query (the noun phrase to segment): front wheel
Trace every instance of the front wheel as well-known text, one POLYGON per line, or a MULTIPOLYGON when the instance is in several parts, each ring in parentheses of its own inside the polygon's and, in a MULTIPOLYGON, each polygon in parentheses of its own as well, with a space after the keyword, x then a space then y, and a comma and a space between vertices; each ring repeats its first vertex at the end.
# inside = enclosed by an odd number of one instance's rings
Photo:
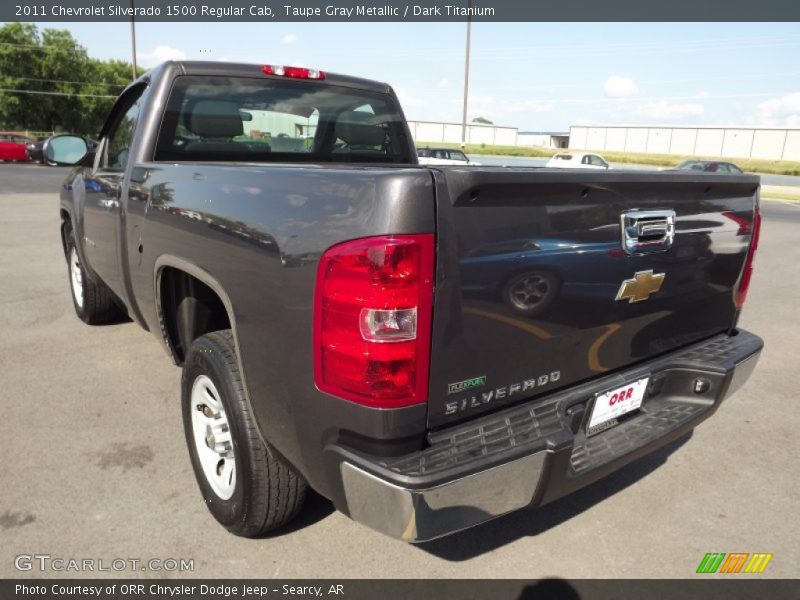
POLYGON ((120 318, 121 314, 119 309, 115 303, 112 293, 100 282, 95 282, 88 277, 77 250, 74 232, 70 227, 66 235, 66 251, 68 267, 68 273, 72 298, 75 311, 78 317, 86 323, 91 325, 111 322, 120 318))
POLYGON ((238 366, 232 332, 227 329, 202 336, 192 343, 184 364, 182 379, 182 404, 185 433, 195 475, 207 506, 216 520, 234 534, 249 537, 257 536, 285 525, 300 511, 308 485, 292 466, 261 440, 247 401, 238 366))

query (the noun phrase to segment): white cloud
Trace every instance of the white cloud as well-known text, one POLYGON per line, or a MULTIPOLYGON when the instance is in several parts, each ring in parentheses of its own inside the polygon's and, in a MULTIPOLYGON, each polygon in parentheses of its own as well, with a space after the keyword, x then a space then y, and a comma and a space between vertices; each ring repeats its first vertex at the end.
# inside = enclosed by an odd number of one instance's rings
POLYGON ((187 58, 185 52, 177 48, 172 47, 168 45, 158 45, 152 52, 139 54, 139 58, 145 63, 153 65, 161 63, 170 60, 184 60, 187 58))
POLYGON ((284 45, 288 45, 292 44, 296 42, 298 38, 295 34, 288 34, 283 36, 280 40, 280 44, 284 45))
POLYGON ((631 78, 622 76, 612 75, 606 80, 603 86, 603 91, 607 97, 616 98, 627 98, 635 96, 639 94, 639 88, 631 78))
POLYGON ((424 101, 412 95, 402 88, 395 86, 394 89, 401 103, 404 108, 409 107, 420 107, 425 105, 424 101))
POLYGON ((759 110, 767 114, 776 116, 783 115, 790 113, 800 112, 800 91, 763 102, 759 105, 759 110))
POLYGON ((770 99, 759 104, 757 110, 757 121, 763 126, 779 126, 796 127, 800 121, 800 92, 796 92, 781 97, 770 99))
POLYGON ((443 78, 437 83, 437 87, 440 88, 445 89, 443 88, 448 88, 450 84, 449 80, 447 78, 443 78))
POLYGON ((707 91, 702 90, 697 93, 697 97, 700 98, 708 98, 712 95, 707 91))
POLYGON ((661 101, 642 104, 635 107, 634 113, 656 119, 684 119, 690 117, 701 116, 705 113, 705 109, 703 105, 699 103, 671 103, 663 100, 661 101))

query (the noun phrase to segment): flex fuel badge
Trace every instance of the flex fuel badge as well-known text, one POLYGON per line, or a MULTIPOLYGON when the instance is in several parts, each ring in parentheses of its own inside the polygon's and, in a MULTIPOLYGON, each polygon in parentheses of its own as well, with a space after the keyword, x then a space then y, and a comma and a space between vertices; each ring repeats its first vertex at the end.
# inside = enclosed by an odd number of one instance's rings
POLYGON ((474 388, 484 386, 486 383, 486 376, 482 376, 448 384, 448 395, 465 391, 474 388))

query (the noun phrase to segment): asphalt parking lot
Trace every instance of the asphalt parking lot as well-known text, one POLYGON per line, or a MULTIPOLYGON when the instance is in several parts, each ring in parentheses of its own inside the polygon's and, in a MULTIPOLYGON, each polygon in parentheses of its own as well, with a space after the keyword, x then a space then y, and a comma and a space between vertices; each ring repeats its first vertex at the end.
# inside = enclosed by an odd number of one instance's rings
MULTIPOLYGON (((13 563, 18 554, 84 559, 194 559, 194 573, 165 573, 169 576, 383 578, 691 577, 706 552, 769 552, 775 555, 763 577, 800 576, 800 521, 797 517, 797 490, 800 485, 800 412, 797 408, 800 271, 800 204, 765 202, 763 227, 754 280, 740 326, 764 336, 766 348, 750 382, 694 434, 563 500, 540 509, 518 512, 475 529, 417 547, 388 539, 335 512, 327 501, 313 494, 301 519, 283 534, 256 540, 236 538, 219 527, 208 513, 197 490, 184 442, 178 398, 180 371, 172 365, 156 339, 131 322, 91 328, 74 317, 58 232, 57 189, 64 172, 43 167, 0 164, 0 372, 3 384, 3 446, 8 456, 0 462, 0 577, 81 576, 77 573, 18 572, 13 563)), ((121 575, 163 576, 163 572, 125 572, 121 575)))

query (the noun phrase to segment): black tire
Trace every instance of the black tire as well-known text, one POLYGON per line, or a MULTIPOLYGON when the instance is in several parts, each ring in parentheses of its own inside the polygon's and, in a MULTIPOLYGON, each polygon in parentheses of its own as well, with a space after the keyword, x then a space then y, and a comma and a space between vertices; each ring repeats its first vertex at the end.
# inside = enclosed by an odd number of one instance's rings
POLYGON ((68 276, 73 304, 77 316, 86 323, 93 325, 112 322, 121 319, 121 311, 115 302, 113 295, 102 282, 95 282, 87 276, 86 271, 81 262, 77 250, 75 238, 72 228, 68 227, 66 233, 66 252, 68 276), (73 273, 73 266, 80 274, 80 289, 77 288, 73 273))
POLYGON ((544 311, 558 295, 560 284, 558 277, 551 272, 539 270, 521 273, 509 279, 503 287, 502 292, 503 300, 514 312, 523 316, 532 317, 537 315, 544 311))
POLYGON ((268 445, 262 442, 253 416, 250 411, 240 373, 232 334, 230 330, 221 330, 200 337, 192 343, 183 367, 182 384, 182 408, 186 440, 196 478, 206 504, 214 518, 232 533, 240 536, 255 537, 281 527, 295 517, 302 507, 307 491, 307 484, 300 474, 268 445), (236 473, 232 494, 228 499, 223 499, 213 488, 202 467, 193 431, 192 412, 199 409, 193 405, 192 392, 195 382, 202 376, 209 378, 218 392, 219 400, 224 408, 231 437, 236 473))

